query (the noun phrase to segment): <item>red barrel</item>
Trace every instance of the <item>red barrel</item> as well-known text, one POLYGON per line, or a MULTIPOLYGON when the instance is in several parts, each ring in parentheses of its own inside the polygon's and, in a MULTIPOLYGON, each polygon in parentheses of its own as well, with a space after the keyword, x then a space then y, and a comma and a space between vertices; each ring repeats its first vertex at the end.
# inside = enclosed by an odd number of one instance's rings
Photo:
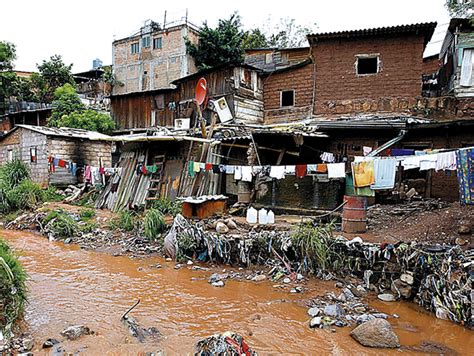
POLYGON ((367 228, 367 197, 357 196, 344 196, 344 200, 346 203, 343 208, 342 221, 342 228, 343 232, 350 233, 362 233, 366 232, 367 228))

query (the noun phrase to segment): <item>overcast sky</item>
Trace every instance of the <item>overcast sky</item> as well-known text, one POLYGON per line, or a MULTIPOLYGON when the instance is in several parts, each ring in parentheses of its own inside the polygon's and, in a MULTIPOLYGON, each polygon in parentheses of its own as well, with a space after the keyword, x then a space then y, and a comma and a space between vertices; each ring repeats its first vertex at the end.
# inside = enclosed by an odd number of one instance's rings
POLYGON ((76 1, 54 0, 4 0, 1 5, 0 26, 0 40, 12 41, 17 47, 16 70, 35 70, 38 63, 54 54, 61 54, 67 63, 74 63, 73 72, 85 71, 92 68, 92 60, 99 57, 106 65, 111 63, 111 45, 113 40, 128 36, 138 31, 144 20, 149 19, 162 23, 165 10, 168 10, 168 19, 174 20, 184 17, 188 8, 188 19, 195 24, 200 24, 206 19, 211 26, 216 24, 218 19, 227 17, 236 10, 240 13, 244 26, 249 28, 261 25, 266 22, 269 16, 276 21, 283 17, 293 18, 302 25, 317 24, 316 31, 324 32, 337 30, 366 28, 423 22, 438 21, 438 27, 435 36, 424 55, 436 53, 444 36, 449 18, 444 6, 445 0, 308 0, 275 1, 241 0, 236 1, 192 0, 167 1, 137 0, 117 0, 113 1, 87 0, 76 1))

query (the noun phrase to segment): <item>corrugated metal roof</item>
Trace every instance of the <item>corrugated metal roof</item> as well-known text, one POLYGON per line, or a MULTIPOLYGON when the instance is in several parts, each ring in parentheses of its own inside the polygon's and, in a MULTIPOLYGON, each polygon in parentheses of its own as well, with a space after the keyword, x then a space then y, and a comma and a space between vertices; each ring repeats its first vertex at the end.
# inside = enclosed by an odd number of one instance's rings
POLYGON ((42 126, 26 125, 20 124, 15 127, 20 127, 26 129, 42 134, 49 136, 53 136, 68 137, 84 139, 95 140, 110 140, 111 136, 92 131, 84 130, 83 129, 69 128, 64 127, 58 128, 42 126))
POLYGON ((397 34, 423 34, 425 45, 430 41, 437 24, 436 22, 429 22, 427 23, 420 23, 405 25, 364 29, 330 32, 311 34, 307 35, 308 41, 312 44, 316 44, 318 40, 325 39, 331 39, 367 37, 383 36, 397 34))

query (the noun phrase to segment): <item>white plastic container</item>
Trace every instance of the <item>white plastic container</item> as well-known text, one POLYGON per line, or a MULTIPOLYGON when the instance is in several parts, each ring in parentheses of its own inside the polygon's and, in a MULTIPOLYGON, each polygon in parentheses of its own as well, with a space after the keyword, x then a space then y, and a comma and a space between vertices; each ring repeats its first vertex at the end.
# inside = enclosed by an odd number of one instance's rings
POLYGON ((267 210, 263 208, 258 211, 258 220, 259 224, 268 224, 268 221, 267 210))
POLYGON ((267 220, 268 224, 274 224, 275 222, 275 216, 272 210, 269 210, 267 216, 267 220))
POLYGON ((246 219, 247 223, 252 224, 256 224, 257 222, 257 218, 258 214, 256 209, 252 207, 251 207, 247 210, 246 219))

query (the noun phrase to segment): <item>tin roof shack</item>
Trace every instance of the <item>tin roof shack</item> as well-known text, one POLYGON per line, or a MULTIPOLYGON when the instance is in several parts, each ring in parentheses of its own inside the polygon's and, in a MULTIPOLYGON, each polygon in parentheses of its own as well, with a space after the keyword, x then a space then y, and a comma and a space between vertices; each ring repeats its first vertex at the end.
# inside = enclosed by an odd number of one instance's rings
POLYGON ((191 127, 193 126, 196 115, 194 108, 195 88, 200 78, 205 78, 207 83, 207 96, 210 102, 204 103, 203 117, 210 121, 212 113, 214 112, 215 107, 211 109, 212 102, 225 97, 226 105, 220 107, 226 106, 230 111, 230 117, 227 119, 234 119, 236 123, 247 124, 263 123, 263 84, 262 79, 258 75, 260 71, 256 68, 245 64, 241 65, 228 65, 216 67, 175 80, 173 83, 178 86, 180 100, 178 110, 181 118, 191 118, 191 127))
POLYGON ((159 90, 154 90, 124 94, 122 95, 114 95, 110 97, 111 103, 111 114, 119 129, 125 130, 128 129, 143 129, 155 127, 174 127, 174 119, 178 118, 177 107, 177 103, 179 100, 178 91, 173 89, 161 89, 159 90))
POLYGON ((98 68, 83 72, 74 74, 74 78, 78 93, 82 100, 87 106, 91 106, 103 110, 110 110, 110 102, 108 98, 111 92, 111 85, 103 80, 106 66, 104 67, 98 68))
POLYGON ((4 133, 9 131, 19 124, 23 124, 41 126, 45 126, 47 122, 47 118, 51 115, 52 108, 50 104, 33 102, 19 101, 12 101, 7 104, 6 112, 2 115, 0 115, 0 131, 4 133))
POLYGON ((474 35, 473 26, 469 19, 464 19, 456 18, 451 20, 442 47, 439 57, 442 62, 442 66, 439 77, 441 90, 442 94, 451 94, 460 99, 474 97, 474 35))
POLYGON ((174 80, 192 73, 196 72, 194 61, 186 52, 185 37, 195 44, 198 40, 199 33, 196 27, 187 22, 163 28, 160 24, 152 21, 147 21, 137 34, 113 42, 113 69, 117 80, 123 84, 114 86, 113 93, 115 95, 167 88, 171 87, 170 83, 174 80))
MULTIPOLYGON (((382 112, 402 112, 416 105, 416 98, 421 96, 422 86, 423 60, 423 52, 435 29, 437 23, 423 23, 419 24, 327 33, 314 34, 308 35, 312 57, 315 62, 315 91, 314 114, 321 115, 351 113, 382 112)), ((312 77, 308 75, 306 81, 311 81, 312 77)), ((294 85, 305 85, 302 81, 294 85)))
POLYGON ((108 141, 112 137, 95 132, 77 129, 65 128, 54 128, 26 125, 18 125, 0 139, 0 164, 15 159, 20 159, 29 167, 31 174, 31 180, 44 186, 51 184, 64 185, 77 183, 77 176, 73 176, 67 169, 57 167, 55 172, 49 172, 49 157, 53 157, 76 163, 80 167, 86 165, 99 166, 100 161, 104 167, 111 167, 112 142, 108 141))

